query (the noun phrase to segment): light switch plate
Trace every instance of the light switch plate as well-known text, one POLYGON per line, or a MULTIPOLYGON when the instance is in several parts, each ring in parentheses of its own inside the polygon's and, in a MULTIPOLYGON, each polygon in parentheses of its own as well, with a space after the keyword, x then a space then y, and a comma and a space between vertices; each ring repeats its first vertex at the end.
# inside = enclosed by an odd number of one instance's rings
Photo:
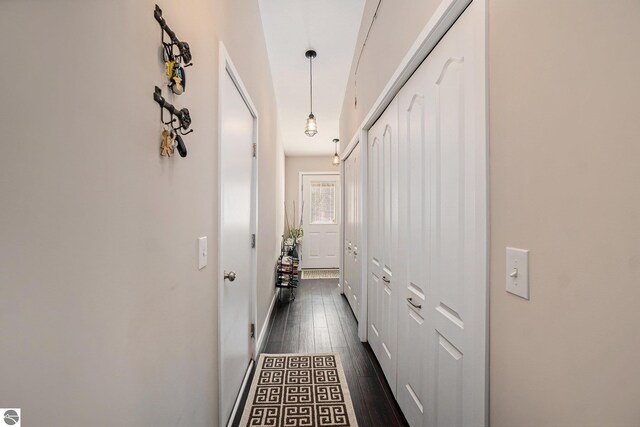
POLYGON ((523 298, 529 300, 528 260, 529 252, 528 250, 506 247, 506 291, 523 298))
POLYGON ((199 269, 200 269, 204 268, 207 264, 207 238, 205 235, 204 237, 200 237, 198 240, 198 259, 199 269))

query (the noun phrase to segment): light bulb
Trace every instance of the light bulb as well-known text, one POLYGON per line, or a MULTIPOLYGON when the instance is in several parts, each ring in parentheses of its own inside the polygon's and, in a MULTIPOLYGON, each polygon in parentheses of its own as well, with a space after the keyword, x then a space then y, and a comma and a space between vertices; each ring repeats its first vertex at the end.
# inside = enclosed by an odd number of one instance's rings
POLYGON ((336 153, 333 158, 332 164, 335 166, 339 165, 340 163, 340 158, 338 154, 336 153))
POLYGON ((317 125, 315 117, 313 114, 310 114, 306 122, 305 130, 305 134, 310 137, 313 137, 317 132, 317 125))

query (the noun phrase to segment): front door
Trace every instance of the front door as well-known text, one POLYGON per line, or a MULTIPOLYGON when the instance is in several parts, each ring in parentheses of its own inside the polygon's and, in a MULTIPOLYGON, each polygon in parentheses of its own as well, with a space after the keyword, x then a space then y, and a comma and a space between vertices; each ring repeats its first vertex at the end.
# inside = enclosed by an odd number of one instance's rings
POLYGON ((221 82, 221 106, 220 117, 221 134, 220 147, 220 201, 221 205, 219 262, 220 286, 220 318, 219 332, 221 336, 220 342, 221 424, 225 424, 231 413, 252 358, 252 342, 250 334, 251 314, 252 249, 251 244, 253 202, 253 189, 252 185, 254 169, 253 147, 254 139, 254 118, 229 73, 225 72, 221 82))
POLYGON ((302 254, 300 262, 301 268, 339 268, 339 227, 340 195, 339 174, 302 174, 302 212, 304 236, 302 247, 302 254))

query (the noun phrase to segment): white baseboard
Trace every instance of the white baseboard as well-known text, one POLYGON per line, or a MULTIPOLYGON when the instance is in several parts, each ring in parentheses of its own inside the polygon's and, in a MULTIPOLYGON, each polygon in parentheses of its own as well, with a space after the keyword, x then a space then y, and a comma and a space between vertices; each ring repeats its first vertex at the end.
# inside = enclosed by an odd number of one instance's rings
MULTIPOLYGON (((255 361, 252 360, 245 374, 240 391, 237 396, 236 401, 233 408, 232 413, 228 421, 227 427, 231 427, 233 422, 235 419, 239 406, 242 397, 245 389, 248 384, 248 379, 257 360, 257 357, 255 361)), ((258 338, 256 342, 256 357, 261 347, 266 336, 266 332, 270 322, 277 295, 277 289, 274 293, 264 324, 258 338)))
POLYGON ((232 427, 238 411, 240 402, 246 388, 248 384, 248 380, 252 372, 255 362, 251 361, 243 379, 243 381, 235 402, 229 419, 226 427, 232 427))
POLYGON ((270 324, 271 317, 273 312, 273 310, 277 296, 277 288, 273 296, 270 306, 263 325, 259 335, 258 334, 258 339, 256 342, 256 354, 258 354, 261 348, 266 335, 267 330, 270 324))

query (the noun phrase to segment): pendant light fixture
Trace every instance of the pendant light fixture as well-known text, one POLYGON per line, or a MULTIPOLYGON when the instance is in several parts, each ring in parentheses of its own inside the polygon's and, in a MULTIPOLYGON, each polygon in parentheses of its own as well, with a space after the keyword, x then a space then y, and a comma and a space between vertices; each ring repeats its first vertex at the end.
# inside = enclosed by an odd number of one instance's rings
POLYGON ((339 141, 339 139, 333 139, 333 141, 335 144, 335 150, 333 159, 332 163, 334 166, 338 166, 340 163, 340 158, 337 152, 337 144, 339 141))
POLYGON ((314 115, 312 111, 313 91, 312 65, 312 61, 316 56, 316 52, 313 50, 308 50, 305 54, 306 57, 309 58, 310 64, 310 113, 307 119, 305 129, 305 134, 310 137, 313 137, 317 132, 317 123, 314 115))

